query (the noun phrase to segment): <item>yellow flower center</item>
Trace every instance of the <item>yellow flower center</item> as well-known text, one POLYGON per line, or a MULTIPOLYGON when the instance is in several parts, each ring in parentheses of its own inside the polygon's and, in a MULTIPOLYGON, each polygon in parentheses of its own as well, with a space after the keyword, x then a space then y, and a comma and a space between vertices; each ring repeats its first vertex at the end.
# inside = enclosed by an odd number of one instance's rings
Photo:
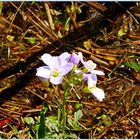
POLYGON ((52 74, 53 77, 57 77, 59 74, 59 72, 57 71, 53 71, 52 74))

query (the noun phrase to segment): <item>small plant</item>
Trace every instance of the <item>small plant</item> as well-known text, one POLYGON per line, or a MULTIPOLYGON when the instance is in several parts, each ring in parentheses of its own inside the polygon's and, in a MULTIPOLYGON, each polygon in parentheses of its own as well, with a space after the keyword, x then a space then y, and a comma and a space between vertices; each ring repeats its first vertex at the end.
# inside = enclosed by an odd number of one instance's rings
POLYGON ((124 65, 130 68, 131 68, 136 72, 140 72, 140 68, 139 64, 135 63, 137 62, 132 61, 130 62, 125 62, 124 65))
MULTIPOLYGON (((92 60, 84 61, 82 53, 80 51, 78 54, 74 53, 70 54, 68 52, 64 52, 59 56, 52 56, 49 54, 45 54, 41 56, 41 60, 46 64, 46 66, 42 66, 38 68, 37 67, 37 71, 36 75, 39 76, 42 81, 46 83, 49 82, 53 84, 53 85, 57 85, 61 84, 64 92, 63 98, 63 102, 61 112, 62 116, 59 118, 63 118, 59 124, 59 121, 54 123, 59 125, 54 126, 55 129, 58 133, 58 129, 62 129, 61 134, 64 134, 66 129, 68 128, 67 125, 67 121, 73 129, 81 129, 81 127, 78 122, 79 122, 83 115, 81 110, 80 109, 75 112, 73 118, 68 118, 67 112, 66 109, 66 103, 67 97, 71 94, 72 94, 71 90, 76 91, 73 89, 77 86, 79 86, 82 92, 89 92, 93 94, 99 101, 102 101, 105 97, 104 91, 96 86, 97 82, 97 75, 104 75, 103 71, 95 70, 96 66, 96 65, 92 60)), ((40 117, 40 124, 42 135, 40 138, 46 138, 45 132, 47 134, 49 133, 44 131, 46 131, 45 123, 49 123, 52 118, 51 119, 47 117, 45 122, 44 118, 45 112, 42 113, 40 117)), ((49 127, 49 132, 51 131, 49 127)), ((54 117, 53 120, 54 122, 54 117)))

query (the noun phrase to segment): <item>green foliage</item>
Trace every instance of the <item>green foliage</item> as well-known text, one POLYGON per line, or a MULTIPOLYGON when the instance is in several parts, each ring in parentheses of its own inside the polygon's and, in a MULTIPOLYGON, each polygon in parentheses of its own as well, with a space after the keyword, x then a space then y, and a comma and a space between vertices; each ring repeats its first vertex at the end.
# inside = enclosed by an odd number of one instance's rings
MULTIPOLYGON (((24 120, 25 124, 27 125, 26 128, 29 128, 28 134, 28 138, 34 138, 38 139, 49 138, 65 139, 69 138, 74 139, 79 138, 74 133, 63 131, 62 128, 64 126, 60 125, 60 121, 59 121, 57 116, 55 116, 51 115, 46 117, 45 115, 47 110, 47 107, 44 106, 40 113, 40 117, 39 115, 36 119, 34 119, 31 117, 25 117, 24 120)), ((81 130, 81 127, 78 125, 78 121, 81 119, 83 115, 81 110, 78 110, 78 111, 74 113, 74 119, 72 120, 71 121, 75 130, 81 130)), ((16 132, 17 136, 19 132, 16 132)))
POLYGON ((38 131, 38 138, 45 138, 46 129, 45 124, 45 116, 47 109, 48 108, 44 105, 40 113, 40 123, 38 131))
POLYGON ((79 110, 74 113, 74 118, 68 118, 68 121, 70 125, 71 125, 74 130, 81 130, 82 129, 81 126, 80 127, 78 123, 79 121, 83 116, 83 114, 81 110, 79 110))
POLYGON ((37 38, 35 37, 27 37, 23 38, 28 40, 27 41, 31 44, 35 44, 37 42, 37 38))
MULTIPOLYGON (((79 85, 83 83, 83 77, 82 73, 75 74, 74 71, 76 69, 72 69, 74 70, 71 72, 69 79, 71 80, 69 80, 71 84, 75 85, 79 85)), ((76 68, 77 70, 77 67, 76 68)))
POLYGON ((48 131, 46 133, 45 138, 57 138, 58 139, 59 138, 61 139, 64 138, 62 139, 67 138, 77 138, 77 136, 75 134, 71 133, 66 133, 65 131, 61 131, 62 127, 63 126, 59 125, 59 122, 57 116, 50 116, 46 117, 45 125, 46 125, 48 131))
POLYGON ((33 126, 32 128, 33 136, 30 136, 30 138, 38 138, 38 132, 40 124, 36 122, 33 126))
POLYGON ((30 4, 31 6, 37 3, 34 1, 33 0, 30 4))
POLYGON ((79 138, 75 135, 77 134, 70 133, 65 133, 67 132, 62 133, 64 132, 60 133, 52 132, 48 132, 46 138, 57 139, 76 139, 79 138))
POLYGON ((68 17, 64 26, 64 29, 67 31, 69 31, 70 25, 70 17, 68 17))
POLYGON ((20 49, 24 51, 27 50, 27 47, 23 45, 22 46, 21 44, 20 49))
POLYGON ((57 117, 58 116, 48 116, 47 118, 46 116, 46 122, 45 120, 46 127, 50 130, 48 131, 52 132, 54 131, 59 132, 59 123, 57 117))
POLYGON ((30 125, 34 125, 35 123, 34 119, 31 117, 24 117, 24 120, 26 124, 30 125))
POLYGON ((88 93, 89 93, 89 89, 86 85, 83 89, 83 92, 88 93))
POLYGON ((81 110, 79 110, 75 112, 74 115, 74 121, 77 122, 83 117, 83 114, 81 110))
POLYGON ((125 62, 124 65, 133 69, 134 71, 139 72, 140 72, 140 66, 135 62, 125 62))
POLYGON ((0 15, 2 12, 3 6, 3 2, 0 2, 0 15))
POLYGON ((107 115, 103 114, 102 114, 101 117, 102 121, 103 119, 103 124, 108 127, 109 126, 110 126, 112 122, 111 121, 108 116, 107 118, 107 115))
POLYGON ((75 105, 75 109, 77 110, 83 107, 83 104, 82 103, 78 103, 78 101, 75 105))
POLYGON ((118 32, 118 36, 121 37, 125 34, 123 28, 121 28, 118 32))

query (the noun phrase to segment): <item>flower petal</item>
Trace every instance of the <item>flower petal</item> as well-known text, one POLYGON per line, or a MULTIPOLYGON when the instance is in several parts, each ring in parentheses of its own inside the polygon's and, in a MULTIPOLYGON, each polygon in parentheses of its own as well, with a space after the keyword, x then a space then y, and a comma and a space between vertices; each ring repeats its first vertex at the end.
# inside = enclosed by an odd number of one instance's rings
POLYGON ((42 54, 41 58, 45 64, 49 66, 52 72, 55 68, 56 69, 60 68, 61 63, 59 59, 58 58, 60 57, 56 56, 51 56, 51 55, 47 53, 43 55, 42 54))
POLYGON ((45 55, 44 53, 41 57, 42 61, 47 65, 49 66, 52 65, 52 58, 53 58, 50 54, 46 53, 45 55))
POLYGON ((95 84, 96 86, 97 80, 97 76, 94 74, 89 74, 88 79, 88 86, 89 88, 94 86, 95 84))
POLYGON ((103 72, 99 70, 92 70, 92 73, 99 75, 105 75, 104 72, 103 72))
POLYGON ((55 85, 57 85, 61 83, 62 83, 63 77, 61 76, 55 77, 51 76, 50 78, 50 82, 55 85))
POLYGON ((75 64, 78 64, 80 60, 79 54, 78 56, 76 53, 72 53, 70 61, 71 62, 75 64))
POLYGON ((73 68, 73 63, 67 63, 65 66, 61 67, 61 72, 60 70, 61 75, 65 75, 70 72, 73 68))
POLYGON ((89 74, 85 73, 83 73, 83 80, 87 81, 86 80, 88 81, 88 86, 89 88, 94 86, 95 84, 96 86, 97 80, 97 76, 93 73, 89 74))
POLYGON ((98 65, 91 60, 88 60, 88 61, 83 63, 86 69, 87 68, 91 73, 96 67, 98 65))
POLYGON ((71 56, 68 52, 66 52, 62 53, 59 57, 59 59, 61 66, 62 66, 66 65, 70 59, 70 55, 71 56))
POLYGON ((84 81, 88 80, 88 76, 89 74, 83 72, 83 79, 84 81))
POLYGON ((69 61, 71 55, 67 52, 63 52, 65 53, 62 53, 59 57, 60 60, 64 60, 69 61))
POLYGON ((51 70, 54 71, 58 71, 61 67, 61 61, 58 56, 54 56, 53 59, 51 66, 51 70))
POLYGON ((99 88, 95 87, 94 87, 90 89, 90 92, 100 101, 101 101, 105 98, 105 94, 103 90, 99 88))
POLYGON ((83 63, 84 63, 83 58, 83 56, 81 52, 78 52, 78 54, 79 60, 83 63))
POLYGON ((37 72, 36 75, 43 78, 47 78, 47 80, 50 76, 51 72, 48 66, 44 66, 37 68, 37 72))

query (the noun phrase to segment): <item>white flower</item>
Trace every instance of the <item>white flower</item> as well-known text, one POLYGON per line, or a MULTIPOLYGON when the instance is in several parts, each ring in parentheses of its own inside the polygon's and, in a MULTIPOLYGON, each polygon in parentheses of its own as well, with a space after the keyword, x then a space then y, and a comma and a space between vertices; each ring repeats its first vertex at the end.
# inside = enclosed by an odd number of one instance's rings
POLYGON ((105 94, 103 90, 99 88, 98 89, 95 85, 95 87, 89 87, 89 91, 100 101, 101 101, 105 98, 105 94))

